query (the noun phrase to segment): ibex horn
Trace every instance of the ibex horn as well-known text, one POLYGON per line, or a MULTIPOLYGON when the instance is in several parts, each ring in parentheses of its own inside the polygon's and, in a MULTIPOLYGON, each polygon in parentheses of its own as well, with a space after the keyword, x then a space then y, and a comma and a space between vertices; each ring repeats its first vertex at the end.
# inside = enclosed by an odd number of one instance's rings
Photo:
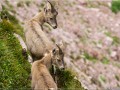
POLYGON ((60 49, 59 45, 56 44, 56 45, 58 48, 60 52, 62 52, 61 47, 60 49))
POLYGON ((50 3, 52 3, 48 0, 46 1, 50 3))

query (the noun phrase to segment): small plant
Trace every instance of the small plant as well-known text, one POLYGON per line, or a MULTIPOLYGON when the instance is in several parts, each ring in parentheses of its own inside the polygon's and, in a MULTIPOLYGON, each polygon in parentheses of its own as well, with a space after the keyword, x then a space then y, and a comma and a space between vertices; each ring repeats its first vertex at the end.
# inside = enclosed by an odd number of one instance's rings
POLYGON ((98 78, 98 80, 101 85, 105 83, 106 83, 106 79, 104 75, 100 75, 98 78))
POLYGON ((86 52, 84 52, 84 58, 91 61, 96 62, 96 58, 90 55, 86 52))
POLYGON ((114 35, 113 36, 111 32, 106 32, 105 35, 113 39, 112 45, 113 44, 117 45, 120 44, 120 39, 119 41, 120 38, 114 35))
POLYGON ((110 62, 108 58, 104 57, 102 60, 102 63, 105 64, 109 64, 109 62, 110 62))
POLYGON ((68 70, 63 70, 65 71, 61 70, 57 70, 58 82, 58 87, 62 89, 60 90, 73 90, 71 89, 76 90, 84 90, 82 86, 81 85, 81 84, 78 80, 74 79, 75 75, 71 72, 68 70))
POLYGON ((74 60, 75 58, 73 54, 72 55, 71 53, 70 58, 74 60))
POLYGON ((23 7, 24 6, 22 1, 21 1, 17 3, 17 7, 23 7))
POLYGON ((113 0, 112 3, 112 4, 111 8, 114 13, 118 13, 120 10, 120 0, 113 0))
POLYGON ((116 80, 119 81, 120 81, 120 79, 119 75, 115 75, 116 80))
POLYGON ((28 7, 30 6, 31 0, 30 2, 29 0, 25 2, 28 7))
POLYGON ((120 40, 117 36, 113 36, 112 38, 113 40, 113 44, 116 44, 114 45, 120 44, 120 40))

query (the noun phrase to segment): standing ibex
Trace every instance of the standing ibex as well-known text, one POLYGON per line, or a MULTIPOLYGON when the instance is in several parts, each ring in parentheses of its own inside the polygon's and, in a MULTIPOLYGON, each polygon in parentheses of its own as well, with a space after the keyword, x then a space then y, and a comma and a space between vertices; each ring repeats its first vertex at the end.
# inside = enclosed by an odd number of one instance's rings
POLYGON ((40 60, 38 60, 34 62, 33 62, 31 71, 32 75, 32 89, 35 90, 57 90, 57 86, 49 72, 49 69, 52 68, 52 64, 53 65, 59 68, 60 69, 64 69, 65 65, 64 67, 64 62, 63 57, 64 59, 64 54, 62 50, 58 44, 57 47, 47 54, 40 60))
POLYGON ((47 38, 46 34, 42 31, 42 27, 45 22, 47 23, 55 29, 56 27, 57 29, 57 24, 56 17, 58 13, 53 6, 48 0, 46 4, 46 5, 42 11, 40 12, 25 24, 25 36, 26 42, 28 49, 30 52, 32 56, 34 61, 40 59, 44 56, 45 52, 47 52, 51 50, 52 50, 53 46, 53 43, 47 38))

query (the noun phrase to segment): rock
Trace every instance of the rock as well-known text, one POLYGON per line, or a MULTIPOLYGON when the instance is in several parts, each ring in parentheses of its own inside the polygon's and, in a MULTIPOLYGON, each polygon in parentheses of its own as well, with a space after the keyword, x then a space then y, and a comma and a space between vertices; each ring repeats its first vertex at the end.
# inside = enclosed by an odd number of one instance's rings
POLYGON ((116 51, 112 51, 110 56, 113 58, 116 57, 117 53, 116 51))

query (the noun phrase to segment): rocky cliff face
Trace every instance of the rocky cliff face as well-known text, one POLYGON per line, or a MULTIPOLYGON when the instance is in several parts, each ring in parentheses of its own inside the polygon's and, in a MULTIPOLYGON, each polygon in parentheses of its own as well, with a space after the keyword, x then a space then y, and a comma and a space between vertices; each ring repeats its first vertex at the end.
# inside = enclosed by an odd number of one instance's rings
MULTIPOLYGON (((90 90, 102 89, 118 87, 120 86, 120 13, 116 14, 113 13, 110 8, 111 4, 111 0, 107 1, 103 1, 99 0, 95 1, 83 0, 60 0, 56 2, 59 4, 57 5, 59 14, 57 18, 58 22, 58 28, 55 30, 49 30, 49 26, 45 25, 44 29, 48 36, 49 37, 50 37, 52 41, 57 42, 61 40, 64 42, 66 46, 65 51, 65 60, 67 64, 68 68, 70 68, 77 72, 77 78, 82 82, 83 86, 90 90)), ((24 25, 25 20, 27 20, 33 16, 38 12, 45 2, 41 0, 29 1, 21 1, 11 0, 7 2, 3 0, 0 2, 8 8, 8 10, 10 6, 12 8, 9 13, 13 15, 19 20, 21 25, 24 25)))

